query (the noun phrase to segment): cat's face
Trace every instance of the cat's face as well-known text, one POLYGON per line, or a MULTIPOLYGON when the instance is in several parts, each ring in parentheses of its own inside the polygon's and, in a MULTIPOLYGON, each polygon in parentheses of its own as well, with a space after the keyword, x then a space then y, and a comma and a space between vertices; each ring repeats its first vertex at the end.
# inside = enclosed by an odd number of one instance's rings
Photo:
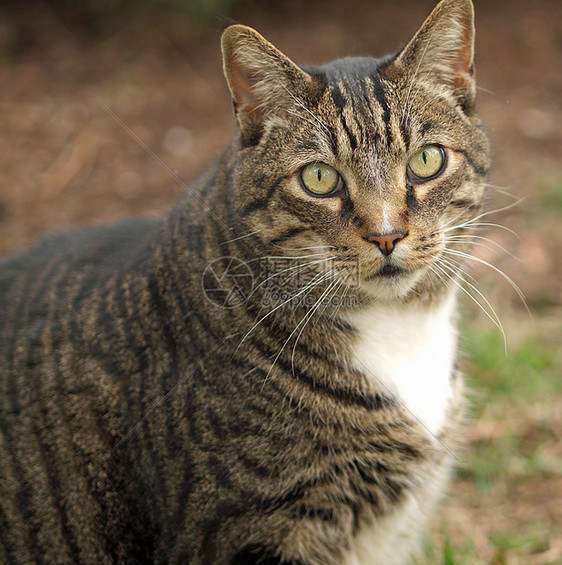
POLYGON ((472 12, 470 3, 463 0, 444 0, 400 55, 385 59, 351 58, 301 70, 251 29, 240 26, 229 28, 224 35, 225 70, 234 97, 242 138, 236 171, 236 207, 247 232, 255 232, 256 253, 273 256, 299 256, 314 263, 319 270, 330 268, 335 279, 347 280, 350 262, 358 268, 360 287, 371 296, 385 300, 400 298, 446 280, 460 259, 469 242, 466 223, 476 217, 480 209, 488 163, 487 141, 473 112, 474 88, 472 66, 472 12))

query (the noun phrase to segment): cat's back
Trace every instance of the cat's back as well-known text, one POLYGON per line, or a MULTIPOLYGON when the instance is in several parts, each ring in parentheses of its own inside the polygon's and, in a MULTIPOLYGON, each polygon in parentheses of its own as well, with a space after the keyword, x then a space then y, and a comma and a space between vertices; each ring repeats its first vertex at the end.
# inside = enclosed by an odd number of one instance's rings
POLYGON ((137 218, 113 224, 83 229, 78 231, 47 236, 33 247, 0 261, 0 331, 10 331, 10 326, 17 321, 22 321, 22 314, 38 314, 42 306, 54 298, 55 291, 68 291, 79 280, 84 281, 87 277, 89 286, 94 286, 104 282, 116 272, 121 271, 134 261, 139 261, 139 253, 143 252, 150 237, 157 229, 160 223, 157 219, 137 218))
POLYGON ((0 261, 0 299, 9 289, 9 283, 12 278, 28 274, 30 277, 40 278, 39 269, 56 263, 71 262, 74 270, 86 265, 95 263, 100 269, 113 269, 129 257, 149 238, 160 225, 161 220, 150 218, 130 218, 117 223, 86 228, 75 231, 58 233, 44 237, 35 245, 0 261))
POLYGON ((57 373, 73 374, 73 370, 64 369, 64 362, 76 357, 82 363, 92 352, 93 337, 99 325, 104 325, 111 336, 111 327, 123 313, 111 312, 109 307, 111 294, 123 287, 123 282, 127 277, 142 281, 150 270, 150 248, 151 236, 158 228, 160 222, 150 219, 134 219, 115 224, 85 229, 75 232, 50 236, 41 241, 34 247, 19 253, 0 262, 0 381, 12 389, 16 379, 22 386, 36 382, 39 377, 57 373))

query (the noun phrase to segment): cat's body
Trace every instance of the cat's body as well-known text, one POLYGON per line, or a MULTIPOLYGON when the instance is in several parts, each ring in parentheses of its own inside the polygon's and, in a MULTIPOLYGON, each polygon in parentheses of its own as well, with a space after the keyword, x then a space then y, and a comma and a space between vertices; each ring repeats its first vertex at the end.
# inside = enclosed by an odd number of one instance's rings
POLYGON ((487 162, 487 143, 472 109, 472 8, 465 0, 445 0, 399 57, 343 60, 302 71, 250 29, 233 25, 224 34, 225 71, 234 99, 241 131, 216 165, 163 220, 136 220, 51 239, 0 264, 0 357, 2 396, 0 424, 0 561, 22 563, 190 563, 399 564, 405 561, 443 491, 463 414, 462 380, 456 370, 455 287, 447 282, 454 274, 445 264, 432 268, 444 246, 455 247, 443 234, 454 229, 458 250, 467 249, 466 225, 479 211, 487 162), (262 262, 271 257, 314 261, 312 279, 297 281, 300 267, 286 263, 287 291, 296 299, 272 304, 262 262), (228 270, 234 259, 249 267, 255 279, 224 276, 220 284, 244 297, 236 308, 215 304, 205 283, 208 268, 228 270), (411 156, 424 147, 437 147, 421 157, 442 156, 440 170, 420 179, 411 156), (359 283, 351 285, 344 272, 325 267, 332 256, 358 265, 359 283), (332 193, 314 183, 333 168, 340 172, 332 193), (328 169, 314 169, 311 189, 303 170, 317 162, 329 163, 328 169), (301 300, 310 296, 322 299, 313 305, 301 300))

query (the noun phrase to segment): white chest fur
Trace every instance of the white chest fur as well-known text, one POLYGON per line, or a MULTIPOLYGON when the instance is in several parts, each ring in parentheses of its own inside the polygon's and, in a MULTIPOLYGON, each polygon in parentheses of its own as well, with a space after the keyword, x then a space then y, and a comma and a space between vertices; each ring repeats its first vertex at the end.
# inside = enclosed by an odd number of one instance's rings
POLYGON ((455 298, 452 294, 433 307, 395 304, 375 304, 366 309, 352 315, 351 321, 358 331, 358 339, 354 346, 352 364, 374 382, 379 381, 386 390, 392 392, 411 414, 434 436, 438 434, 444 424, 446 411, 451 392, 450 378, 455 358, 457 335, 453 321, 455 298))
POLYGON ((357 534, 343 560, 341 565, 402 565, 410 562, 408 558, 411 554, 413 549, 419 545, 419 537, 424 530, 428 519, 431 515, 437 502, 442 498, 449 471, 449 463, 445 463, 439 467, 434 469, 432 474, 427 479, 424 485, 415 493, 410 493, 401 504, 393 509, 390 513, 379 519, 375 523, 362 527, 357 534))

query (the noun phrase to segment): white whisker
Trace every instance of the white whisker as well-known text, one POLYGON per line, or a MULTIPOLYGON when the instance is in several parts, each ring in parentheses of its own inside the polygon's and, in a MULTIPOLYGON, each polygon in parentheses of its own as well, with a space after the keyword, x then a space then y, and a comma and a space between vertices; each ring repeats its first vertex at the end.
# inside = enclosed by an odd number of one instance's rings
MULTIPOLYGON (((425 109, 427 107, 431 104, 436 100, 444 97, 444 93, 439 93, 430 100, 428 101, 418 110, 417 111, 421 114, 425 109)), ((457 91, 463 91, 465 87, 460 87, 456 88, 448 89, 448 92, 453 93, 457 91)), ((412 100, 410 107, 411 108, 415 99, 415 96, 412 100)), ((416 93, 420 91, 422 87, 420 87, 416 93)), ((409 118, 409 114, 406 122, 407 124, 409 119, 409 118)))
POLYGON ((471 242, 476 246, 480 246, 485 248, 491 251, 496 251, 499 249, 508 255, 508 256, 517 261, 522 261, 508 250, 503 246, 497 242, 489 238, 482 236, 471 234, 456 234, 458 235, 448 236, 445 239, 446 242, 462 242, 463 240, 467 240, 471 242), (491 247, 480 242, 482 241, 486 241, 495 246, 498 249, 494 249, 491 247), (482 240, 480 241, 472 241, 474 240, 482 240))
MULTIPOLYGON (((420 81, 417 89, 414 93, 410 102, 406 117, 403 121, 404 124, 408 125, 409 123, 411 111, 413 107, 415 100, 417 96, 421 90, 425 81, 429 78, 434 68, 435 64, 434 62, 427 72, 424 79, 420 81)), ((408 97, 411 90, 411 86, 408 95, 408 97)), ((438 98, 439 96, 435 97, 438 98)), ((429 46, 429 41, 428 44, 429 46)), ((425 51, 424 54, 425 56, 425 51)))
POLYGON ((331 258, 322 258, 316 260, 307 262, 302 264, 295 265, 274 273, 270 276, 266 278, 258 285, 253 289, 249 296, 253 295, 256 290, 265 284, 269 281, 277 277, 294 270, 296 272, 291 274, 291 278, 299 275, 303 271, 314 265, 322 264, 328 261, 331 258))
POLYGON ((485 222, 471 223, 467 222, 467 223, 454 226, 436 231, 435 234, 442 233, 447 233, 454 230, 459 229, 476 229, 482 227, 491 227, 504 230, 508 232, 520 240, 520 236, 513 230, 507 227, 500 224, 485 222))
POLYGON ((263 229, 253 231, 244 235, 227 240, 223 241, 220 245, 224 245, 230 243, 243 239, 250 237, 265 230, 265 228, 261 228, 263 229))
POLYGON ((311 125, 315 127, 316 127, 316 124, 310 119, 296 112, 290 110, 286 108, 282 109, 287 113, 305 121, 311 125))
POLYGON ((489 94, 496 96, 496 94, 495 92, 478 85, 477 84, 476 88, 481 91, 486 93, 489 94))
POLYGON ((294 295, 292 295, 286 300, 276 306, 256 322, 250 329, 243 337, 237 347, 235 353, 237 352, 240 347, 249 336, 265 319, 271 315, 280 308, 285 305, 289 303, 300 296, 311 288, 315 285, 320 284, 326 279, 321 277, 327 277, 325 272, 320 272, 314 276, 312 280, 308 283, 294 295))
POLYGON ((253 259, 246 260, 245 263, 248 264, 262 261, 271 260, 289 260, 304 259, 314 257, 319 258, 325 255, 321 253, 315 253, 311 254, 298 256, 278 255, 277 256, 273 255, 269 255, 261 257, 257 257, 253 259))
MULTIPOLYGON (((446 231, 449 226, 455 222, 464 215, 466 214, 466 210, 461 210, 458 214, 443 224, 440 230, 439 230, 434 233, 442 233, 446 231)), ((455 229, 464 227, 464 223, 462 224, 456 224, 450 229, 455 229)))
MULTIPOLYGON (((520 204, 524 200, 520 197, 518 200, 512 203, 502 207, 492 210, 484 212, 480 214, 474 218, 466 222, 461 226, 468 225, 474 225, 475 222, 480 219, 488 216, 494 214, 511 209, 520 204)), ((486 225, 481 223, 477 225, 486 225)))
MULTIPOLYGON (((288 343, 300 326, 308 321, 320 304, 322 299, 332 286, 335 283, 330 283, 327 289, 324 290, 320 297, 311 309, 306 313, 287 338, 275 357, 268 372, 265 377, 262 385, 264 387, 277 361, 288 343)), ((315 282, 314 287, 316 287, 335 276, 335 273, 324 273, 324 277, 315 282)), ((313 287, 309 284, 304 290, 308 290, 313 287)))
POLYGON ((491 184, 486 182, 485 187, 492 190, 493 190, 514 200, 516 200, 521 197, 519 197, 511 192, 510 193, 511 188, 509 187, 503 187, 496 185, 491 184))
MULTIPOLYGON (((300 107, 306 112, 329 134, 332 139, 333 135, 331 131, 325 123, 321 120, 303 104, 301 100, 299 100, 285 85, 281 85, 296 103, 300 107)), ((303 116, 298 116, 301 117, 303 116)), ((305 120, 308 121, 310 120, 305 120)))
MULTIPOLYGON (((291 359, 291 363, 293 374, 294 372, 294 357, 298 341, 304 330, 308 322, 314 314, 321 304, 326 294, 330 292, 334 288, 334 296, 343 281, 341 280, 337 280, 332 282, 331 282, 327 289, 324 291, 315 304, 310 313, 307 313, 308 319, 303 325, 301 330, 296 337, 294 345, 292 351, 291 359)), ((325 302, 323 310, 319 313, 319 318, 327 308, 329 302, 325 302)))
POLYGON ((413 76, 412 77, 407 94, 404 106, 401 122, 403 125, 405 122, 406 110, 410 108, 409 103, 410 94, 416 78, 426 54, 432 39, 434 31, 433 31, 428 39, 413 76))
MULTIPOLYGON (((507 339, 505 331, 499 317, 489 301, 481 291, 477 287, 466 280, 460 273, 459 267, 446 261, 441 257, 439 262, 432 265, 440 271, 446 276, 476 304, 480 309, 492 322, 496 326, 503 336, 505 353, 507 354, 507 339), (492 313, 487 310, 480 303, 467 289, 463 287, 462 283, 468 286, 470 288, 479 296, 480 296, 492 313), (460 282, 455 279, 447 270, 448 269, 462 282, 460 282)), ((466 272, 464 276, 470 276, 466 272)))
POLYGON ((526 301, 524 294, 515 282, 505 273, 500 269, 487 261, 475 256, 468 254, 464 252, 452 249, 444 249, 442 252, 476 262, 484 265, 495 271, 507 281, 517 294, 524 306, 530 316, 532 315, 526 301))
POLYGON ((287 247, 283 247, 277 244, 274 244, 274 246, 282 250, 289 251, 300 251, 304 250, 323 249, 329 250, 338 248, 336 246, 327 244, 323 245, 316 246, 302 247, 293 247, 289 248, 287 247))

